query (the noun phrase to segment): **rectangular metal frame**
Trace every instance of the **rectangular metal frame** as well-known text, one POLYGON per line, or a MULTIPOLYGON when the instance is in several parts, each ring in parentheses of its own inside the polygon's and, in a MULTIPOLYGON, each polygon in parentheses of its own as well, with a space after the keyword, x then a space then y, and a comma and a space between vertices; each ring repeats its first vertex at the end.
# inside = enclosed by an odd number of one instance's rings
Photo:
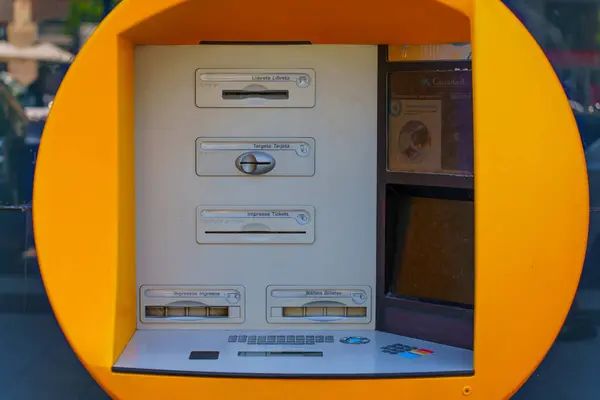
POLYGON ((438 173, 392 172, 387 169, 388 81, 388 73, 402 71, 428 71, 462 69, 471 69, 471 61, 454 61, 388 62, 388 45, 380 45, 378 51, 378 122, 377 126, 378 144, 377 164, 378 186, 377 235, 377 249, 376 324, 376 329, 382 331, 469 349, 473 349, 474 327, 474 310, 470 309, 427 303, 412 299, 394 297, 386 293, 386 212, 386 185, 391 184, 413 185, 446 188, 474 189, 474 180, 472 175, 461 175, 438 173))

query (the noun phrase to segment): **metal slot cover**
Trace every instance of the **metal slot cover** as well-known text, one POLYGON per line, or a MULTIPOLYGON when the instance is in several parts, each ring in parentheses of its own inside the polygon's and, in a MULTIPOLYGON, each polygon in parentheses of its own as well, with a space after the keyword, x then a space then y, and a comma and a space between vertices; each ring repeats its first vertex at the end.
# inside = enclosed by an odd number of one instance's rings
POLYGON ((300 207, 289 209, 281 207, 255 207, 251 208, 235 207, 207 207, 199 206, 197 210, 197 243, 202 244, 209 244, 262 243, 267 244, 290 243, 314 243, 314 207, 300 207))
POLYGON ((184 317, 195 318, 202 317, 223 318, 227 318, 229 315, 229 307, 210 307, 192 306, 188 307, 178 306, 169 306, 165 307, 161 306, 146 306, 146 318, 179 318, 184 317))
POLYGON ((311 138, 276 138, 229 138, 201 137, 196 139, 196 175, 201 176, 239 176, 258 175, 266 177, 287 176, 313 176, 315 172, 315 140, 311 138))
POLYGON ((193 324, 202 323, 241 323, 244 319, 244 287, 195 287, 141 286, 140 291, 140 318, 143 323, 193 324))
POLYGON ((280 69, 276 70, 256 69, 197 69, 196 74, 196 106, 200 108, 311 108, 315 106, 315 71, 311 69, 280 69))
POLYGON ((283 317, 289 318, 329 316, 330 317, 348 317, 352 318, 361 317, 366 317, 367 313, 367 307, 341 307, 337 306, 319 307, 311 306, 313 307, 283 307, 282 313, 283 317))
POLYGON ((339 288, 335 287, 317 287, 313 288, 288 286, 268 286, 267 291, 267 318, 270 323, 339 323, 346 324, 357 323, 362 324, 371 322, 371 311, 372 307, 371 290, 370 286, 360 286, 339 288))

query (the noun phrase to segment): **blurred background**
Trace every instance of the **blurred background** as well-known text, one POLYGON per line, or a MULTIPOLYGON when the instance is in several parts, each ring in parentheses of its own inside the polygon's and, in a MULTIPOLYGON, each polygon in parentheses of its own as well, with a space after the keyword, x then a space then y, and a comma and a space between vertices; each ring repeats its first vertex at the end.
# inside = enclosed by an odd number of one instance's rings
MULTIPOLYGON (((99 23, 119 2, 114 0, 0 0, 0 399, 21 400, 92 400, 109 398, 87 373, 69 347, 54 318, 39 274, 32 228, 31 199, 36 157, 45 122, 59 86, 73 59, 99 23)), ((521 400, 533 399, 556 400, 594 400, 600 398, 598 367, 600 363, 600 339, 597 334, 600 323, 600 0, 504 0, 532 34, 552 63, 569 99, 580 130, 589 170, 591 204, 589 246, 580 287, 570 314, 556 342, 545 360, 514 398, 521 400)), ((465 58, 470 58, 470 51, 464 51, 465 58)), ((519 91, 525 88, 515 88, 515 97, 519 91)), ((520 71, 507 71, 516 75, 520 71)))

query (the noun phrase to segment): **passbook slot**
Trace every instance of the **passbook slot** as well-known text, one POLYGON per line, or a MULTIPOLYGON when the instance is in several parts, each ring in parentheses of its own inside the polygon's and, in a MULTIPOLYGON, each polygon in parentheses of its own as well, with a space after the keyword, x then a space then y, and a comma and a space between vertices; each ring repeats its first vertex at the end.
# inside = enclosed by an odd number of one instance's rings
POLYGON ((286 69, 269 70, 263 69, 197 69, 196 74, 196 106, 200 108, 312 108, 315 104, 315 71, 311 69, 300 69, 296 70, 286 69))
POLYGON ((217 287, 181 287, 141 286, 140 301, 140 318, 143 323, 195 324, 210 323, 241 323, 244 319, 244 288, 239 286, 229 288, 217 287))
POLYGON ((231 206, 220 207, 200 206, 197 209, 197 243, 203 244, 309 244, 314 242, 314 220, 315 212, 313 207, 300 207, 294 208, 262 206, 255 207, 231 206))
POLYGON ((289 99, 289 90, 267 90, 257 91, 235 90, 222 90, 222 98, 225 100, 237 100, 257 98, 260 99, 281 100, 285 100, 289 99))

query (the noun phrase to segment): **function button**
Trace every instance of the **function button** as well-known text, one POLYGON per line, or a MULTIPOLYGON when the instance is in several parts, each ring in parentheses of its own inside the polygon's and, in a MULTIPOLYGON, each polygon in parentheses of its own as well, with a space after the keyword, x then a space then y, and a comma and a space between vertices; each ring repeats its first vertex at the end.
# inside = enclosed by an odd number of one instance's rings
POLYGON ((238 336, 236 335, 230 335, 228 339, 228 342, 237 342, 238 336))
POLYGON ((340 342, 346 344, 365 344, 370 343, 370 339, 366 337, 350 336, 352 337, 344 337, 340 339, 340 342))
POLYGON ((238 337, 238 342, 241 343, 245 343, 247 341, 247 337, 246 335, 242 335, 238 337))
POLYGON ((326 336, 325 339, 326 342, 329 343, 333 343, 334 341, 334 337, 332 336, 326 336))
POLYGON ((324 336, 320 335, 315 337, 315 341, 318 343, 323 343, 324 341, 324 336))

